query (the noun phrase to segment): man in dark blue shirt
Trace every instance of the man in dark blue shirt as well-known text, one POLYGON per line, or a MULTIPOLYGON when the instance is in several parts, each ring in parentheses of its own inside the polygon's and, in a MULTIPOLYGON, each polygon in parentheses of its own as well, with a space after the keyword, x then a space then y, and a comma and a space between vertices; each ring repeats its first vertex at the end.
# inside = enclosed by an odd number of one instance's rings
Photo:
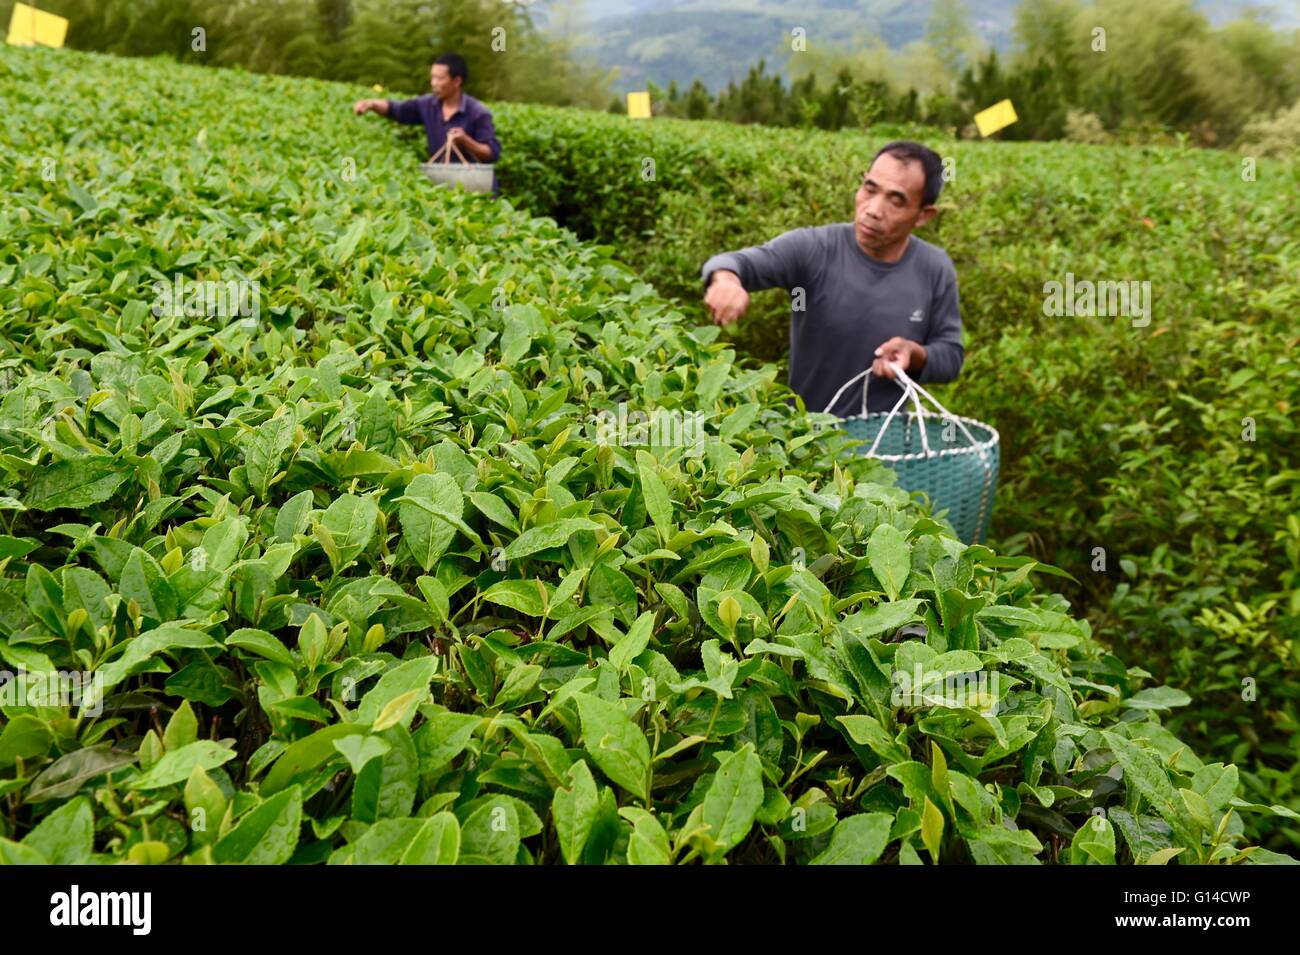
MULTIPOLYGON (((361 100, 354 105, 354 112, 358 115, 373 111, 403 124, 423 125, 426 132, 429 155, 433 156, 449 141, 469 162, 496 163, 502 147, 497 139, 491 114, 479 100, 462 92, 468 73, 466 62, 459 54, 449 53, 438 57, 431 67, 431 93, 403 101, 380 99, 361 100)), ((493 179, 493 196, 499 195, 499 186, 494 172, 493 179)), ((461 161, 453 151, 451 161, 461 161)))

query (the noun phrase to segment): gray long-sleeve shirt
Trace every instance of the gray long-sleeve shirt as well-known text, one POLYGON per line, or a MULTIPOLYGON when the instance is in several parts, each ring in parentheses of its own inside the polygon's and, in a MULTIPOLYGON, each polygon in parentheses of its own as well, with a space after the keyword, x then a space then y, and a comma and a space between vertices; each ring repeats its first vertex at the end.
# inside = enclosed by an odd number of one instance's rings
MULTIPOLYGON (((956 273, 949 256, 941 249, 912 235, 901 259, 891 264, 868 256, 857 243, 852 222, 792 229, 762 245, 716 255, 703 264, 702 275, 707 289, 712 273, 720 268, 736 272, 747 292, 776 287, 792 290, 789 383, 811 411, 822 412, 840 386, 873 364, 875 348, 898 335, 925 345, 928 358, 922 372, 910 376, 921 383, 953 381, 959 373, 964 359, 956 273)), ((893 380, 870 376, 869 411, 889 411, 903 392, 893 380)), ((861 414, 861 382, 847 389, 831 411, 844 417, 861 414)))

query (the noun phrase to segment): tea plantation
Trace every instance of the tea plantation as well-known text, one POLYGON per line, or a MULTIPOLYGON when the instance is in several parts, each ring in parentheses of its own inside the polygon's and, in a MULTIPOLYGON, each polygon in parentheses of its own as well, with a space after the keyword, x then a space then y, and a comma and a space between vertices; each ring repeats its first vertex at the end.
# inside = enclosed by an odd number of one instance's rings
MULTIPOLYGON (((618 262, 629 258, 499 201, 434 190, 416 174, 401 136, 348 114, 356 91, 330 84, 76 53, 0 50, 0 306, 0 532, 0 862, 277 863, 1290 863, 1256 835, 1260 819, 1294 827, 1298 814, 1247 789, 1227 750, 1188 747, 1162 720, 1192 699, 1136 645, 1090 624, 1055 589, 1071 580, 1053 566, 961 543, 832 430, 791 405, 774 366, 753 363, 618 262), (184 307, 165 290, 200 281, 254 290, 252 314, 184 307), (697 441, 652 443, 625 424, 636 413, 702 425, 697 441), (48 692, 68 675, 90 675, 77 702, 48 692)), ((502 111, 503 137, 527 137, 521 113, 502 111)), ((1027 359, 999 372, 1013 379, 1039 366, 1027 359)), ((1063 497, 1072 474, 1052 471, 1063 497)))

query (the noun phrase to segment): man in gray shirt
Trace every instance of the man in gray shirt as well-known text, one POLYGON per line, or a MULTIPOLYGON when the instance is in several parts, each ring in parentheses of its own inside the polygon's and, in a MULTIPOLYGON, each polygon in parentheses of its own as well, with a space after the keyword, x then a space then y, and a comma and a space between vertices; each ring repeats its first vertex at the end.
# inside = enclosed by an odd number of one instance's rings
MULTIPOLYGON (((778 287, 792 290, 789 384, 811 411, 821 412, 844 383, 870 367, 869 411, 888 411, 903 393, 887 363, 895 360, 916 382, 950 382, 959 374, 964 358, 956 273, 949 256, 941 249, 910 234, 936 215, 935 203, 942 187, 942 160, 933 150, 911 141, 889 143, 878 152, 857 193, 854 222, 792 229, 760 246, 715 255, 704 264, 705 301, 718 325, 736 321, 749 306, 749 291, 778 287)), ((845 417, 861 412, 861 388, 854 386, 844 391, 831 411, 845 417)))

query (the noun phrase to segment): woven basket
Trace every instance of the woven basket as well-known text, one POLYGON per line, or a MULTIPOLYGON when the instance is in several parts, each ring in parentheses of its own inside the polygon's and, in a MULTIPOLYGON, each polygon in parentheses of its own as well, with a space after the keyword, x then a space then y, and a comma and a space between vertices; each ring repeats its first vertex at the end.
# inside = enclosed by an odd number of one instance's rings
POLYGON ((861 377, 864 381, 862 415, 844 419, 841 426, 853 438, 866 441, 868 445, 854 449, 854 453, 874 457, 888 464, 896 473, 899 485, 909 492, 922 491, 930 498, 936 517, 944 513, 963 543, 972 544, 983 542, 989 529, 1000 465, 1000 437, 996 429, 975 419, 953 415, 894 364, 896 379, 903 384, 904 393, 890 412, 867 412, 866 387, 869 371, 849 381, 833 398, 827 410, 834 405, 842 391, 861 377), (922 410, 919 397, 927 398, 939 411, 922 410), (915 409, 898 416, 901 406, 911 398, 915 409))
POLYGON ((487 193, 492 191, 494 164, 468 163, 458 147, 449 140, 420 168, 435 185, 452 187, 459 184, 472 193, 487 193), (450 161, 453 150, 461 161, 454 164, 450 161), (442 162, 438 161, 438 156, 443 156, 442 162))

